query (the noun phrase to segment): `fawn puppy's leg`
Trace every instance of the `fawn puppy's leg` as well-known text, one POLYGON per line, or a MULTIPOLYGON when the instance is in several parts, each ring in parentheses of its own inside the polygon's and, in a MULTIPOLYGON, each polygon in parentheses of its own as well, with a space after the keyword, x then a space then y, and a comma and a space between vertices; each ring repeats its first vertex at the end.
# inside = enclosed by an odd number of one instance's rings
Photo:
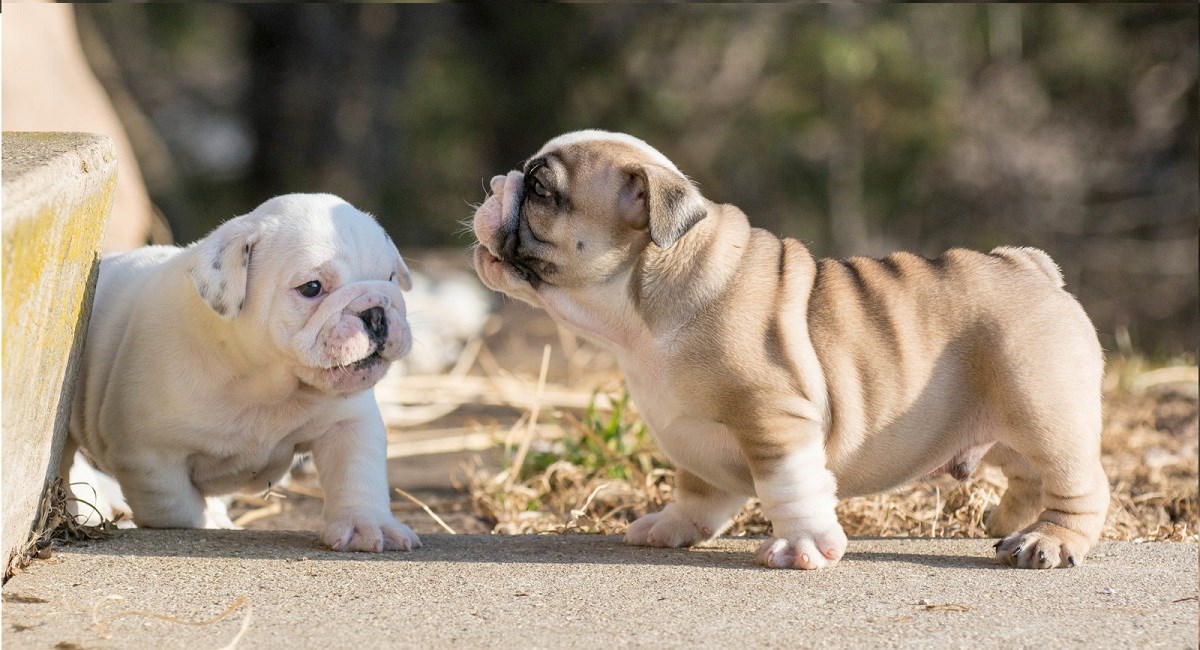
POLYGON ((1023 458, 1041 482, 1041 510, 1035 522, 1005 537, 997 547, 997 557, 1015 566, 1023 568, 1048 568, 1077 566, 1097 542, 1105 522, 1110 499, 1109 484, 1100 461, 1101 410, 1100 371, 1098 359, 1092 368, 1070 363, 1069 356, 1053 364, 1031 365, 1027 370, 1037 373, 1036 380, 1010 383, 1014 388, 1008 394, 1003 442, 1023 458))
POLYGON ((644 515, 630 525, 624 538, 625 544, 658 547, 675 547, 688 546, 713 539, 729 527, 734 517, 746 502, 746 497, 725 492, 709 484, 685 469, 679 467, 676 471, 676 487, 673 501, 660 512, 644 515))
POLYGON ((756 492, 765 515, 772 521, 775 537, 760 546, 756 556, 767 566, 778 568, 818 569, 835 564, 845 552, 848 540, 836 516, 836 480, 826 466, 823 426, 814 421, 798 417, 775 416, 759 420, 740 440, 749 462, 756 492))
POLYGON ((1008 485, 998 506, 986 515, 986 528, 989 535, 997 537, 1004 537, 1033 523, 1042 510, 1042 485, 1040 479, 1026 460, 1006 445, 996 444, 984 458, 984 462, 997 466, 1006 476, 1008 485))

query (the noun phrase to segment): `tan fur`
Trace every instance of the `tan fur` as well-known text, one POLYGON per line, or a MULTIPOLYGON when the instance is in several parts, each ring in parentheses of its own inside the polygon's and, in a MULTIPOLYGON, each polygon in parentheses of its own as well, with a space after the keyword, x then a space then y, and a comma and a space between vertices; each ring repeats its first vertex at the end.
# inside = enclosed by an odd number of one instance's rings
POLYGON ((631 393, 668 456, 681 467, 678 503, 631 526, 627 542, 657 546, 692 544, 720 533, 746 496, 759 495, 780 539, 765 543, 758 556, 768 565, 819 568, 837 562, 846 540, 833 514, 835 498, 886 490, 943 467, 967 475, 985 454, 1011 475, 1014 486, 988 524, 1006 537, 997 553, 1018 566, 1040 568, 1078 564, 1100 535, 1110 495, 1099 460, 1101 353, 1092 325, 1074 298, 1061 289, 1063 278, 1049 256, 1037 249, 1000 247, 988 255, 956 248, 932 260, 901 252, 881 259, 815 260, 801 243, 752 228, 737 207, 704 201, 688 181, 647 145, 588 134, 555 140, 532 160, 548 157, 555 200, 541 204, 527 195, 528 179, 518 172, 493 180, 493 195, 476 214, 477 269, 487 285, 545 308, 559 320, 614 350, 627 374, 631 393), (531 285, 514 273, 513 258, 534 259, 546 271, 531 285), (519 232, 526 224, 545 245, 521 237, 510 253, 502 250, 498 233, 519 232), (679 238, 655 244, 680 223, 687 225, 679 238))

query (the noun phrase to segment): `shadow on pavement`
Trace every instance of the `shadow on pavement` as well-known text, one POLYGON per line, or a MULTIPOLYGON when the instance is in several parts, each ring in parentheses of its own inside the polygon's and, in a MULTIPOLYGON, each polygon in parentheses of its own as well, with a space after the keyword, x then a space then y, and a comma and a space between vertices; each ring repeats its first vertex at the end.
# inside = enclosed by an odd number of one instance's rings
MULTIPOLYGON (((670 565, 769 571, 755 562, 753 552, 762 539, 728 538, 695 549, 662 549, 625 546, 619 536, 570 534, 509 536, 431 534, 422 536, 424 546, 414 551, 375 554, 334 552, 322 546, 315 532, 301 531, 207 530, 168 530, 136 529, 117 531, 111 538, 63 547, 65 553, 93 555, 267 559, 302 561, 398 563, 423 562, 460 563, 468 562, 493 563, 670 565)), ((921 565, 938 568, 1008 570, 992 561, 990 540, 961 540, 881 539, 852 540, 844 564, 864 562, 886 562, 921 565), (878 551, 880 541, 898 550, 878 551), (869 551, 855 550, 864 543, 874 547, 869 551)))

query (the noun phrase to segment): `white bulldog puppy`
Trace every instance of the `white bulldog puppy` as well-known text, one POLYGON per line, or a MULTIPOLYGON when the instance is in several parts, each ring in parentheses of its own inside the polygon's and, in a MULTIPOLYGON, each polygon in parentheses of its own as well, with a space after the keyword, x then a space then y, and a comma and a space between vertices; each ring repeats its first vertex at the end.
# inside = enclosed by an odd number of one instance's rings
POLYGON ((360 551, 408 550, 420 546, 419 538, 391 515, 386 470, 386 431, 371 389, 391 365, 410 351, 411 338, 401 291, 411 288, 410 273, 391 240, 375 220, 336 196, 295 194, 272 198, 248 214, 228 221, 190 247, 148 247, 103 258, 64 453, 63 477, 78 446, 99 468, 117 479, 138 526, 169 528, 228 526, 206 507, 206 498, 237 492, 263 492, 286 473, 298 453, 312 452, 325 494, 323 541, 335 550, 360 551))

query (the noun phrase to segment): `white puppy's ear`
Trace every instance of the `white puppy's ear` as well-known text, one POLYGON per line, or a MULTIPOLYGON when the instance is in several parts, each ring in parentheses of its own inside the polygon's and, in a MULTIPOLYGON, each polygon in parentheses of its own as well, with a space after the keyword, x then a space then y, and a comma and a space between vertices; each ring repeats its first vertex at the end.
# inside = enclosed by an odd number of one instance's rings
POLYGON ((396 265, 391 279, 397 282, 402 291, 410 291, 413 285, 411 273, 390 236, 385 233, 388 242, 391 246, 396 255, 396 265))
POLYGON ((694 185, 680 173, 655 164, 644 164, 627 170, 627 178, 618 198, 618 208, 626 220, 636 229, 648 229, 652 241, 661 248, 668 248, 707 215, 704 199, 694 185))
POLYGON ((409 269, 401 256, 397 255, 397 263, 395 279, 403 291, 410 291, 413 286, 411 273, 409 269))
POLYGON ((238 218, 221 225, 207 237, 193 245, 190 254, 189 276, 197 291, 206 304, 225 320, 232 321, 242 310, 247 293, 248 283, 248 272, 253 249, 259 238, 259 232, 255 224, 244 218, 238 218))

